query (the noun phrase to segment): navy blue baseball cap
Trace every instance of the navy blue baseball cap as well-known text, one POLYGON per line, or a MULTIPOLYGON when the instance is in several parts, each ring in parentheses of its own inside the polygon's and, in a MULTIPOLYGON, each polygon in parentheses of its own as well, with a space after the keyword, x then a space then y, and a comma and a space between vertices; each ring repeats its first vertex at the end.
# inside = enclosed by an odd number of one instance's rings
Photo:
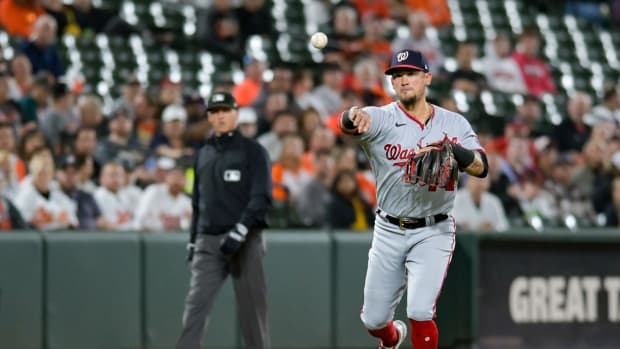
POLYGON ((392 57, 391 62, 389 67, 385 71, 385 75, 391 75, 395 70, 400 69, 412 69, 427 72, 429 71, 428 63, 426 59, 422 53, 418 51, 406 49, 396 52, 392 57))

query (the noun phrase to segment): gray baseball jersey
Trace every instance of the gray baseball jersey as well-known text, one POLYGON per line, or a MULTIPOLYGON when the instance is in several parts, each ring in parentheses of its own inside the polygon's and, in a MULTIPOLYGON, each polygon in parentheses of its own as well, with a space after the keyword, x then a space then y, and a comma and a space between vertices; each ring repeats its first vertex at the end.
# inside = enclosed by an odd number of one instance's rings
POLYGON ((402 178, 407 160, 414 152, 428 144, 442 140, 446 137, 466 148, 471 150, 482 149, 477 137, 468 121, 461 115, 431 104, 432 116, 424 126, 401 107, 399 103, 394 102, 381 107, 368 107, 362 108, 371 116, 371 124, 369 130, 360 136, 360 143, 370 162, 377 182, 377 206, 390 215, 398 217, 421 217, 450 212, 454 203, 455 191, 447 191, 441 188, 434 191, 429 191, 427 186, 412 185, 404 182, 402 178))

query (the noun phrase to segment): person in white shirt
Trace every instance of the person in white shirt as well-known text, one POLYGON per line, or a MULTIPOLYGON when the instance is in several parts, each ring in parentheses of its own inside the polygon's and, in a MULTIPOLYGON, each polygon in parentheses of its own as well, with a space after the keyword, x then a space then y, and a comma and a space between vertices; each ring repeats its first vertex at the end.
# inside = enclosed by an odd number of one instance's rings
POLYGON ((498 197, 488 191, 490 186, 490 181, 489 177, 481 178, 471 176, 467 176, 466 187, 458 190, 456 194, 453 212, 454 217, 458 226, 465 230, 482 231, 497 231, 501 232, 508 230, 508 223, 504 209, 498 197))
POLYGON ((484 74, 491 88, 499 92, 525 94, 527 89, 519 66, 512 56, 512 46, 509 37, 503 33, 498 33, 492 42, 488 42, 485 48, 485 56, 483 59, 483 66, 484 74))
POLYGON ((147 187, 136 209, 135 222, 135 228, 139 230, 156 231, 175 231, 188 229, 191 221, 192 211, 191 199, 184 194, 185 179, 183 169, 173 163, 173 167, 165 170, 164 182, 153 184, 147 187))
POLYGON ((101 186, 94 192, 94 196, 104 217, 109 223, 113 230, 129 230, 133 228, 133 224, 134 210, 136 202, 128 195, 123 191, 126 181, 126 176, 124 168, 119 164, 115 162, 109 162, 103 166, 100 177, 100 182, 101 186))
POLYGON ((52 158, 44 153, 40 153, 30 160, 29 166, 29 170, 31 174, 31 181, 23 185, 20 189, 15 199, 15 205, 19 210, 25 221, 38 229, 45 230, 54 230, 74 228, 78 226, 77 211, 77 207, 74 202, 55 186, 52 183, 55 170, 52 158))
POLYGON ((430 19, 426 13, 421 11, 410 13, 407 18, 409 32, 407 36, 399 36, 395 38, 391 44, 392 51, 397 52, 406 49, 414 49, 421 52, 426 57, 429 66, 433 74, 439 76, 444 64, 444 57, 440 49, 439 43, 430 39, 427 35, 427 29, 430 25, 430 19))

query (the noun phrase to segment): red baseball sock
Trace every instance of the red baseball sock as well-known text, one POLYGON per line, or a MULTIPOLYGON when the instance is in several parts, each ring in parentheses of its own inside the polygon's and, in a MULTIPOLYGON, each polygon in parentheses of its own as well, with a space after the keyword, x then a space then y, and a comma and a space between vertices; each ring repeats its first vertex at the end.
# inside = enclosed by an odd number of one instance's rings
POLYGON ((396 329, 393 324, 393 321, 390 321, 387 326, 380 329, 368 330, 369 333, 373 336, 380 339, 383 346, 391 347, 397 344, 398 338, 398 334, 396 329))
POLYGON ((433 320, 427 321, 418 321, 410 319, 411 327, 411 334, 412 342, 414 349, 438 349, 438 329, 435 322, 433 320))

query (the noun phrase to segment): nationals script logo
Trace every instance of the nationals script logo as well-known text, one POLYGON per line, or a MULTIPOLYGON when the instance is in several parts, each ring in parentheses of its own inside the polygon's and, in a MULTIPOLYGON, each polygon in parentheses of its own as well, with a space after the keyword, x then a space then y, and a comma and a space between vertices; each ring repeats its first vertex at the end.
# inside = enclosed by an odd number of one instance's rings
MULTIPOLYGON (((394 161, 393 166, 403 167, 407 165, 407 160, 414 156, 416 151, 415 148, 407 148, 400 144, 386 144, 384 147, 385 154, 387 160, 392 161, 399 160, 395 162, 394 161)), ((458 143, 458 137, 453 137, 449 140, 454 143, 458 143)), ((418 149, 424 147, 420 141, 417 145, 418 149)), ((447 133, 443 137, 448 138, 447 133)), ((431 143, 433 142, 427 142, 427 145, 431 143)))
POLYGON ((397 56, 397 62, 401 62, 407 59, 408 58, 409 52, 407 51, 406 51, 399 53, 397 56))
POLYGON ((385 144, 384 148, 387 160, 393 161, 396 160, 402 160, 392 164, 395 166, 403 167, 407 165, 407 160, 415 154, 415 148, 408 149, 404 147, 400 144, 385 144))

